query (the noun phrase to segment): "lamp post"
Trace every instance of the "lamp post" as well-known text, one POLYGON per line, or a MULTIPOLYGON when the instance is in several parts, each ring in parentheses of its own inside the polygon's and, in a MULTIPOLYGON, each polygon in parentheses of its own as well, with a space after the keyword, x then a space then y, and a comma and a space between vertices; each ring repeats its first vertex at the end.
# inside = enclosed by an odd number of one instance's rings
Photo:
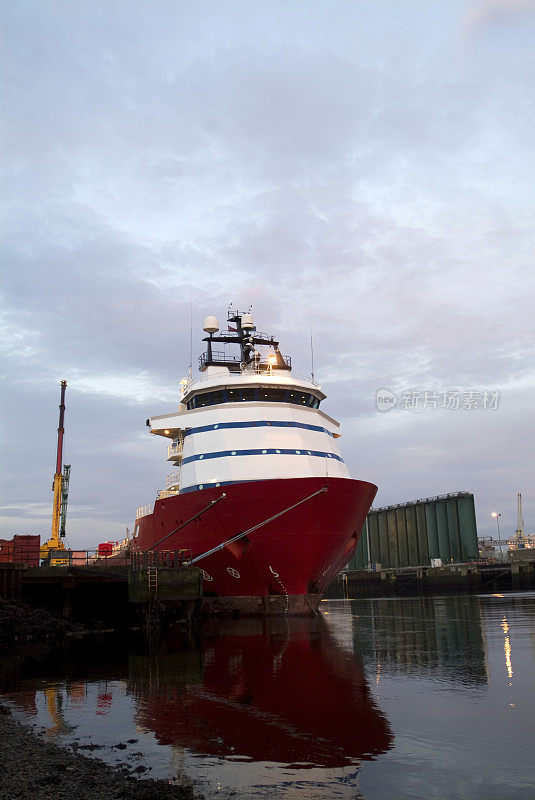
POLYGON ((502 545, 500 539, 500 531, 499 518, 501 517, 501 513, 495 511, 493 512, 492 512, 491 516, 496 519, 497 524, 498 538, 500 552, 503 556, 502 548, 502 545))

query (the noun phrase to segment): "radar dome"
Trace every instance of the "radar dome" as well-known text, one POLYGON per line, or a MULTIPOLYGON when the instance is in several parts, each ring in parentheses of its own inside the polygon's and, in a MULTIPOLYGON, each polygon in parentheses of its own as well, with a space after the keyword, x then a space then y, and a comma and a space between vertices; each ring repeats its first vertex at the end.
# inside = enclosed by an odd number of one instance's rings
POLYGON ((203 330, 209 334, 217 332, 219 329, 218 319, 214 316, 208 316, 205 318, 203 330))
POLYGON ((244 313, 242 316, 241 321, 241 325, 242 329, 251 329, 254 327, 252 315, 249 313, 244 313))

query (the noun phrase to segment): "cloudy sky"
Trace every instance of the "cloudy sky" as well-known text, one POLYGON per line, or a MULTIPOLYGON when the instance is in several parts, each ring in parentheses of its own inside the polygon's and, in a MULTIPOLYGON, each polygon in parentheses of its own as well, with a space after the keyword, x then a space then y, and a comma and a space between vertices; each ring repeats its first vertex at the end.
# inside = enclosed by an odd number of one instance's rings
POLYGON ((228 304, 253 309, 259 329, 277 333, 298 374, 310 373, 309 313, 315 342, 315 372, 328 396, 322 407, 343 425, 342 451, 353 475, 379 484, 377 506, 458 490, 474 491, 480 534, 496 532, 491 511, 501 511, 502 530, 511 535, 516 526, 516 492, 523 491, 527 527, 535 528, 533 445, 534 345, 535 3, 530 0, 218 0, 106 0, 4 0, 3 7, 3 388, 4 432, 0 537, 29 532, 49 536, 60 379, 67 379, 65 460, 72 465, 68 542, 76 548, 122 537, 139 504, 152 501, 169 471, 162 440, 147 436, 144 419, 176 406, 178 381, 188 368, 191 301, 196 359, 206 313, 225 318, 228 304), (382 387, 396 393, 397 406, 387 413, 376 410, 376 391, 382 387), (470 396, 482 405, 485 392, 500 392, 498 408, 463 408, 470 396), (459 392, 460 408, 442 408, 444 392, 459 392), (438 400, 421 407, 425 392, 437 392, 438 400), (420 408, 402 408, 412 395, 420 408))

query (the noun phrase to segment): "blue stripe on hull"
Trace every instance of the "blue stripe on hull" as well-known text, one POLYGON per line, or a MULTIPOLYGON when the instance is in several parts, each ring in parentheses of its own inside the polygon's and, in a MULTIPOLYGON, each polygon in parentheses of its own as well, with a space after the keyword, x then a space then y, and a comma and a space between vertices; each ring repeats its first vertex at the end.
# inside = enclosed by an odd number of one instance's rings
POLYGON ((265 479, 260 479, 251 481, 245 480, 230 481, 212 482, 203 484, 199 484, 185 487, 180 489, 180 494, 188 493, 194 491, 231 485, 233 484, 257 482, 261 480, 267 480, 265 479))
POLYGON ((194 434, 211 431, 219 429, 235 429, 253 427, 291 427, 327 433, 331 437, 334 435, 324 427, 303 423, 287 421, 276 421, 258 420, 260 421, 220 423, 192 428, 185 431, 184 437, 194 434))
POLYGON ((312 450, 284 449, 264 448, 266 449, 254 449, 223 451, 189 456, 182 460, 183 465, 193 462, 202 460, 243 456, 277 454, 309 456, 334 459, 344 464, 343 458, 333 453, 312 450))

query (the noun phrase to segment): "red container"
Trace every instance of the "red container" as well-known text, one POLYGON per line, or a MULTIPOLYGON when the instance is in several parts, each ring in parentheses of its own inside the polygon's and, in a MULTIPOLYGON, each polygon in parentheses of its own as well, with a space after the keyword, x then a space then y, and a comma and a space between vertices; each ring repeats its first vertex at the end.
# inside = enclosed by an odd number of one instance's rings
POLYGON ((106 542, 98 544, 98 556, 110 556, 112 553, 112 549, 115 542, 106 542))
POLYGON ((17 563, 23 563, 33 567, 39 566, 40 535, 15 535, 13 538, 13 561, 17 563))
POLYGON ((0 539, 0 562, 5 563, 13 563, 13 544, 12 540, 0 539))

